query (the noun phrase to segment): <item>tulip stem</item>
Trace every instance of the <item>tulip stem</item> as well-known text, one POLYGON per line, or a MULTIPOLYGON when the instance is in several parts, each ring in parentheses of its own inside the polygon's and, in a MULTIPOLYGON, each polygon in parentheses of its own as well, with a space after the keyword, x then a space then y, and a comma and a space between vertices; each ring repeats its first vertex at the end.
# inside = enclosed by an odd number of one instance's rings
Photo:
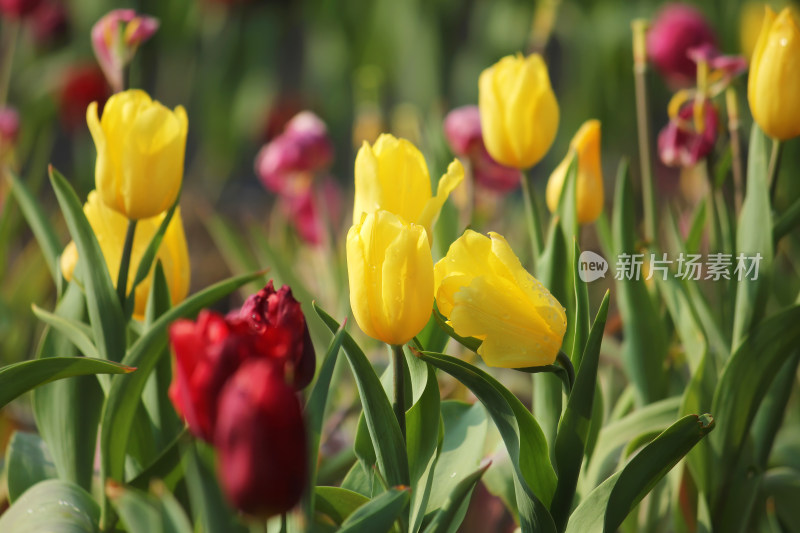
POLYGON ((656 219, 651 157, 650 150, 646 75, 647 71, 646 50, 646 40, 647 22, 643 20, 635 20, 632 24, 633 34, 635 95, 640 162, 644 217, 644 238, 647 243, 652 243, 656 236, 656 219))
POLYGON ((404 395, 405 389, 405 358, 402 345, 392 345, 393 363, 394 391, 394 398, 393 407, 404 442, 406 438, 405 409, 405 399, 404 395))
POLYGON ((541 224, 541 219, 535 199, 532 195, 532 190, 529 185, 527 176, 523 173, 520 173, 520 180, 527 224, 531 240, 532 250, 532 270, 535 270, 535 266, 538 258, 541 253, 543 248, 541 224))
POLYGON ((3 17, 3 34, 5 38, 1 45, 2 47, 2 65, 0 73, 0 107, 5 106, 10 82, 13 61, 21 25, 19 20, 9 17, 3 17))
POLYGON ((133 245, 137 220, 129 220, 123 247, 117 282, 117 291, 122 308, 125 309, 126 305, 128 273, 130 265, 130 261, 133 245))
POLYGON ((777 187, 778 177, 783 145, 780 140, 774 138, 770 158, 768 170, 768 181, 770 189, 770 203, 774 204, 775 195, 777 187))
POLYGON ((563 352, 564 351, 559 350, 558 354, 556 359, 559 364, 565 371, 567 379, 565 382, 568 388, 567 395, 571 393, 575 380, 575 372, 574 367, 568 355, 563 352))

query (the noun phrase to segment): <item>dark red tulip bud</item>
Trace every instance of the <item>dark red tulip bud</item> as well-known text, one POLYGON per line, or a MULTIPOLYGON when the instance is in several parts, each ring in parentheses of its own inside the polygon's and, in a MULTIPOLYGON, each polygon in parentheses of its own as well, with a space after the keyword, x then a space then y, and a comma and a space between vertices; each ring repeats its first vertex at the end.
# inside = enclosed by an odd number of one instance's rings
POLYGON ((111 94, 110 89, 101 70, 94 65, 87 65, 73 67, 67 70, 65 74, 60 95, 60 112, 62 123, 67 130, 74 130, 80 128, 87 129, 86 122, 86 110, 90 103, 97 101, 99 108, 98 112, 102 112, 102 107, 111 94))
POLYGON ((708 101, 703 102, 702 117, 702 128, 698 130, 694 120, 694 101, 689 101, 667 125, 663 128, 658 137, 658 149, 660 158, 665 165, 676 167, 690 167, 709 154, 715 145, 719 124, 718 114, 713 104, 708 101))
POLYGON ((667 4, 660 10, 647 35, 647 52, 650 59, 665 78, 673 84, 684 85, 694 82, 696 75, 696 64, 688 55, 689 50, 704 45, 716 46, 716 37, 712 28, 702 14, 696 9, 688 5, 677 3, 667 4))
POLYGON ((288 381, 299 391, 312 381, 315 369, 315 354, 306 321, 299 302, 292 295, 291 289, 285 285, 276 291, 271 280, 265 288, 247 299, 240 310, 229 314, 228 319, 245 321, 253 331, 264 337, 264 342, 269 348, 269 357, 280 361, 288 381))
POLYGON ((280 369, 269 360, 257 359, 244 363, 225 386, 220 397, 214 443, 218 451, 218 472, 224 492, 235 507, 245 513, 261 517, 268 517, 284 513, 296 505, 301 497, 307 481, 307 450, 305 429, 300 403, 294 390, 285 383, 280 369))
POLYGON ((46 45, 58 39, 66 33, 68 29, 68 18, 66 9, 61 1, 51 0, 42 3, 31 16, 31 28, 35 42, 39 45, 46 45))
POLYGON ((10 18, 21 18, 26 16, 33 12, 40 4, 41 0, 0 0, 0 13, 10 18))

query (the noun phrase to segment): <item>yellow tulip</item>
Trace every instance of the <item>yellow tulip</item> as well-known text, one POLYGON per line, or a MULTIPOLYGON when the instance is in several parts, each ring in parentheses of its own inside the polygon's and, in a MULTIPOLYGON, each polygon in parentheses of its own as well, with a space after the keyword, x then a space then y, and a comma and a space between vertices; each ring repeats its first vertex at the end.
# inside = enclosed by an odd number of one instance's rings
POLYGON ((532 167, 544 157, 555 139, 559 121, 559 107, 551 86, 547 68, 541 56, 536 53, 527 57, 518 54, 506 57, 482 72, 479 78, 479 105, 483 138, 489 154, 498 162, 504 165, 521 169, 532 167))
POLYGON ((518 368, 551 364, 555 361, 566 330, 565 310, 543 285, 524 269, 506 241, 501 235, 491 232, 488 237, 468 229, 463 235, 452 244, 446 255, 434 267, 435 296, 438 308, 458 335, 477 338, 483 341, 477 352, 486 364, 493 367, 518 368))
POLYGON ((772 138, 786 140, 800 135, 800 30, 790 8, 784 8, 778 16, 767 6, 763 24, 752 56, 748 84, 748 99, 753 117, 764 132, 772 138))
POLYGON ((573 156, 577 154, 578 162, 576 185, 576 197, 577 219, 580 224, 586 224, 594 222, 602 212, 604 201, 604 194, 600 147, 601 133, 600 121, 592 119, 585 122, 574 136, 570 144, 570 152, 567 156, 552 173, 549 179, 546 190, 546 200, 549 210, 554 213, 557 209, 568 169, 573 156))
MULTIPOLYGON (((112 281, 116 284, 128 222, 126 218, 104 204, 96 191, 91 191, 84 207, 84 212, 96 236, 105 259, 112 281)), ((161 261, 173 305, 183 301, 188 294, 190 279, 190 267, 186 240, 179 207, 168 226, 155 259, 161 261)), ((130 291, 141 258, 165 215, 140 220, 137 224, 131 256, 130 273, 128 280, 128 291, 130 291)), ((143 319, 154 271, 154 265, 147 277, 136 288, 135 295, 134 318, 143 319)), ((67 282, 72 279, 78 259, 77 249, 74 242, 70 242, 62 254, 60 262, 62 272, 67 282)))
POLYGON ((464 170, 460 162, 456 159, 451 162, 446 173, 439 181, 436 195, 432 197, 430 176, 423 155, 412 143, 405 139, 399 139, 389 134, 382 134, 372 147, 365 141, 357 154, 355 164, 355 196, 353 218, 353 224, 359 224, 363 212, 369 214, 382 209, 395 214, 407 222, 423 226, 429 237, 429 246, 432 241, 432 227, 449 195, 463 180, 464 170))
POLYGON ((87 108, 87 122, 97 150, 95 173, 95 182, 98 193, 105 204, 130 219, 150 218, 163 212, 174 203, 181 188, 188 123, 187 115, 183 107, 179 106, 172 111, 150 98, 146 92, 139 90, 130 90, 113 95, 106 103, 100 120, 96 101, 87 108))
POLYGON ((369 214, 362 214, 361 220, 348 231, 346 246, 351 308, 358 325, 369 336, 392 345, 402 345, 410 340, 423 329, 430 317, 433 304, 433 261, 424 226, 407 222, 389 211, 379 210, 369 214))

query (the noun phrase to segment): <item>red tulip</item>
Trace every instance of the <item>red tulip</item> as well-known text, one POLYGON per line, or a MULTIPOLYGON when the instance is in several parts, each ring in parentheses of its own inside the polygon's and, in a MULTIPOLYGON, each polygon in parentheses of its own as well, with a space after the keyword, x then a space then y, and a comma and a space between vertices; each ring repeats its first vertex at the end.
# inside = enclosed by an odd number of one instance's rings
POLYGON ((672 83, 680 85, 690 84, 696 79, 696 64, 688 55, 689 50, 704 45, 716 46, 716 37, 712 28, 702 14, 692 6, 678 3, 671 3, 664 6, 660 11, 647 35, 647 48, 648 56, 665 78, 672 83))
POLYGON ((315 354, 306 322, 300 304, 292 295, 291 289, 285 285, 276 291, 271 280, 265 288, 247 299, 240 310, 229 313, 228 320, 244 320, 255 333, 264 338, 263 342, 269 346, 269 357, 279 361, 288 381, 298 390, 303 388, 311 382, 315 369, 315 354))
POLYGON ((237 509, 252 515, 267 517, 286 512, 298 503, 307 482, 307 450, 305 429, 300 403, 294 390, 284 382, 280 368, 267 360, 256 359, 245 362, 223 388, 220 396, 216 429, 214 435, 214 444, 218 451, 218 472, 225 494, 237 509))
POLYGON ((15 19, 25 17, 34 11, 39 5, 41 0, 0 0, 0 13, 7 17, 15 19))
POLYGON ((111 94, 110 89, 101 70, 93 65, 74 66, 66 71, 59 99, 61 120, 65 128, 69 130, 74 130, 80 127, 86 128, 86 110, 90 103, 97 100, 100 112, 105 102, 111 94))

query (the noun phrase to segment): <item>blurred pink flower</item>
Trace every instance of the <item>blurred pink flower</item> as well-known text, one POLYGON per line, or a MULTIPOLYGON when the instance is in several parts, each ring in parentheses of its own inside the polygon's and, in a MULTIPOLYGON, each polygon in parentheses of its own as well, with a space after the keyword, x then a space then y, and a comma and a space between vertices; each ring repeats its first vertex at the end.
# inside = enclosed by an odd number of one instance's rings
POLYGON ((333 159, 333 146, 328 136, 326 126, 316 115, 309 111, 303 111, 292 118, 287 124, 283 132, 262 148, 256 157, 255 170, 265 188, 280 195, 302 195, 306 190, 311 179, 311 174, 324 170, 330 165, 333 159))
POLYGON ((696 76, 696 64, 688 55, 689 50, 704 45, 716 46, 716 37, 714 31, 701 13, 693 7, 685 4, 671 3, 665 5, 659 12, 647 35, 647 49, 649 58, 665 78, 671 83, 677 85, 684 85, 692 83, 696 76))
POLYGON ((116 93, 123 90, 123 70, 132 59, 139 44, 147 40, 155 33, 159 26, 159 21, 155 18, 143 15, 138 15, 133 9, 119 9, 111 11, 102 17, 93 27, 91 33, 91 39, 96 57, 109 83, 116 93))
POLYGON ((7 147, 11 146, 15 143, 18 136, 20 122, 19 115, 16 109, 9 107, 2 107, 0 110, 0 152, 4 152, 7 147))
POLYGON ((32 15, 31 20, 31 28, 35 42, 40 45, 46 45, 66 33, 68 26, 68 18, 66 9, 63 3, 58 0, 47 0, 42 2, 32 15))
POLYGON ((39 5, 41 0, 0 0, 0 12, 4 16, 14 19, 19 19, 31 14, 39 5))
POLYGON ((704 100, 701 118, 702 122, 702 129, 698 130, 694 120, 695 101, 690 99, 680 110, 675 118, 671 119, 667 125, 660 131, 658 138, 658 150, 660 158, 665 165, 675 167, 690 167, 709 154, 715 145, 719 124, 718 114, 712 102, 704 100))
POLYGON ((283 198, 283 208, 299 237, 309 244, 318 245, 324 243, 328 236, 329 228, 340 220, 342 204, 342 195, 340 189, 333 179, 325 179, 317 189, 309 187, 301 194, 293 196, 287 196, 283 198))
POLYGON ((477 106, 463 106, 450 111, 444 121, 444 127, 445 135, 454 153, 459 156, 468 158, 471 165, 474 180, 480 187, 504 194, 513 190, 520 184, 520 173, 518 169, 504 166, 494 160, 489 154, 485 146, 482 136, 479 110, 477 106))

